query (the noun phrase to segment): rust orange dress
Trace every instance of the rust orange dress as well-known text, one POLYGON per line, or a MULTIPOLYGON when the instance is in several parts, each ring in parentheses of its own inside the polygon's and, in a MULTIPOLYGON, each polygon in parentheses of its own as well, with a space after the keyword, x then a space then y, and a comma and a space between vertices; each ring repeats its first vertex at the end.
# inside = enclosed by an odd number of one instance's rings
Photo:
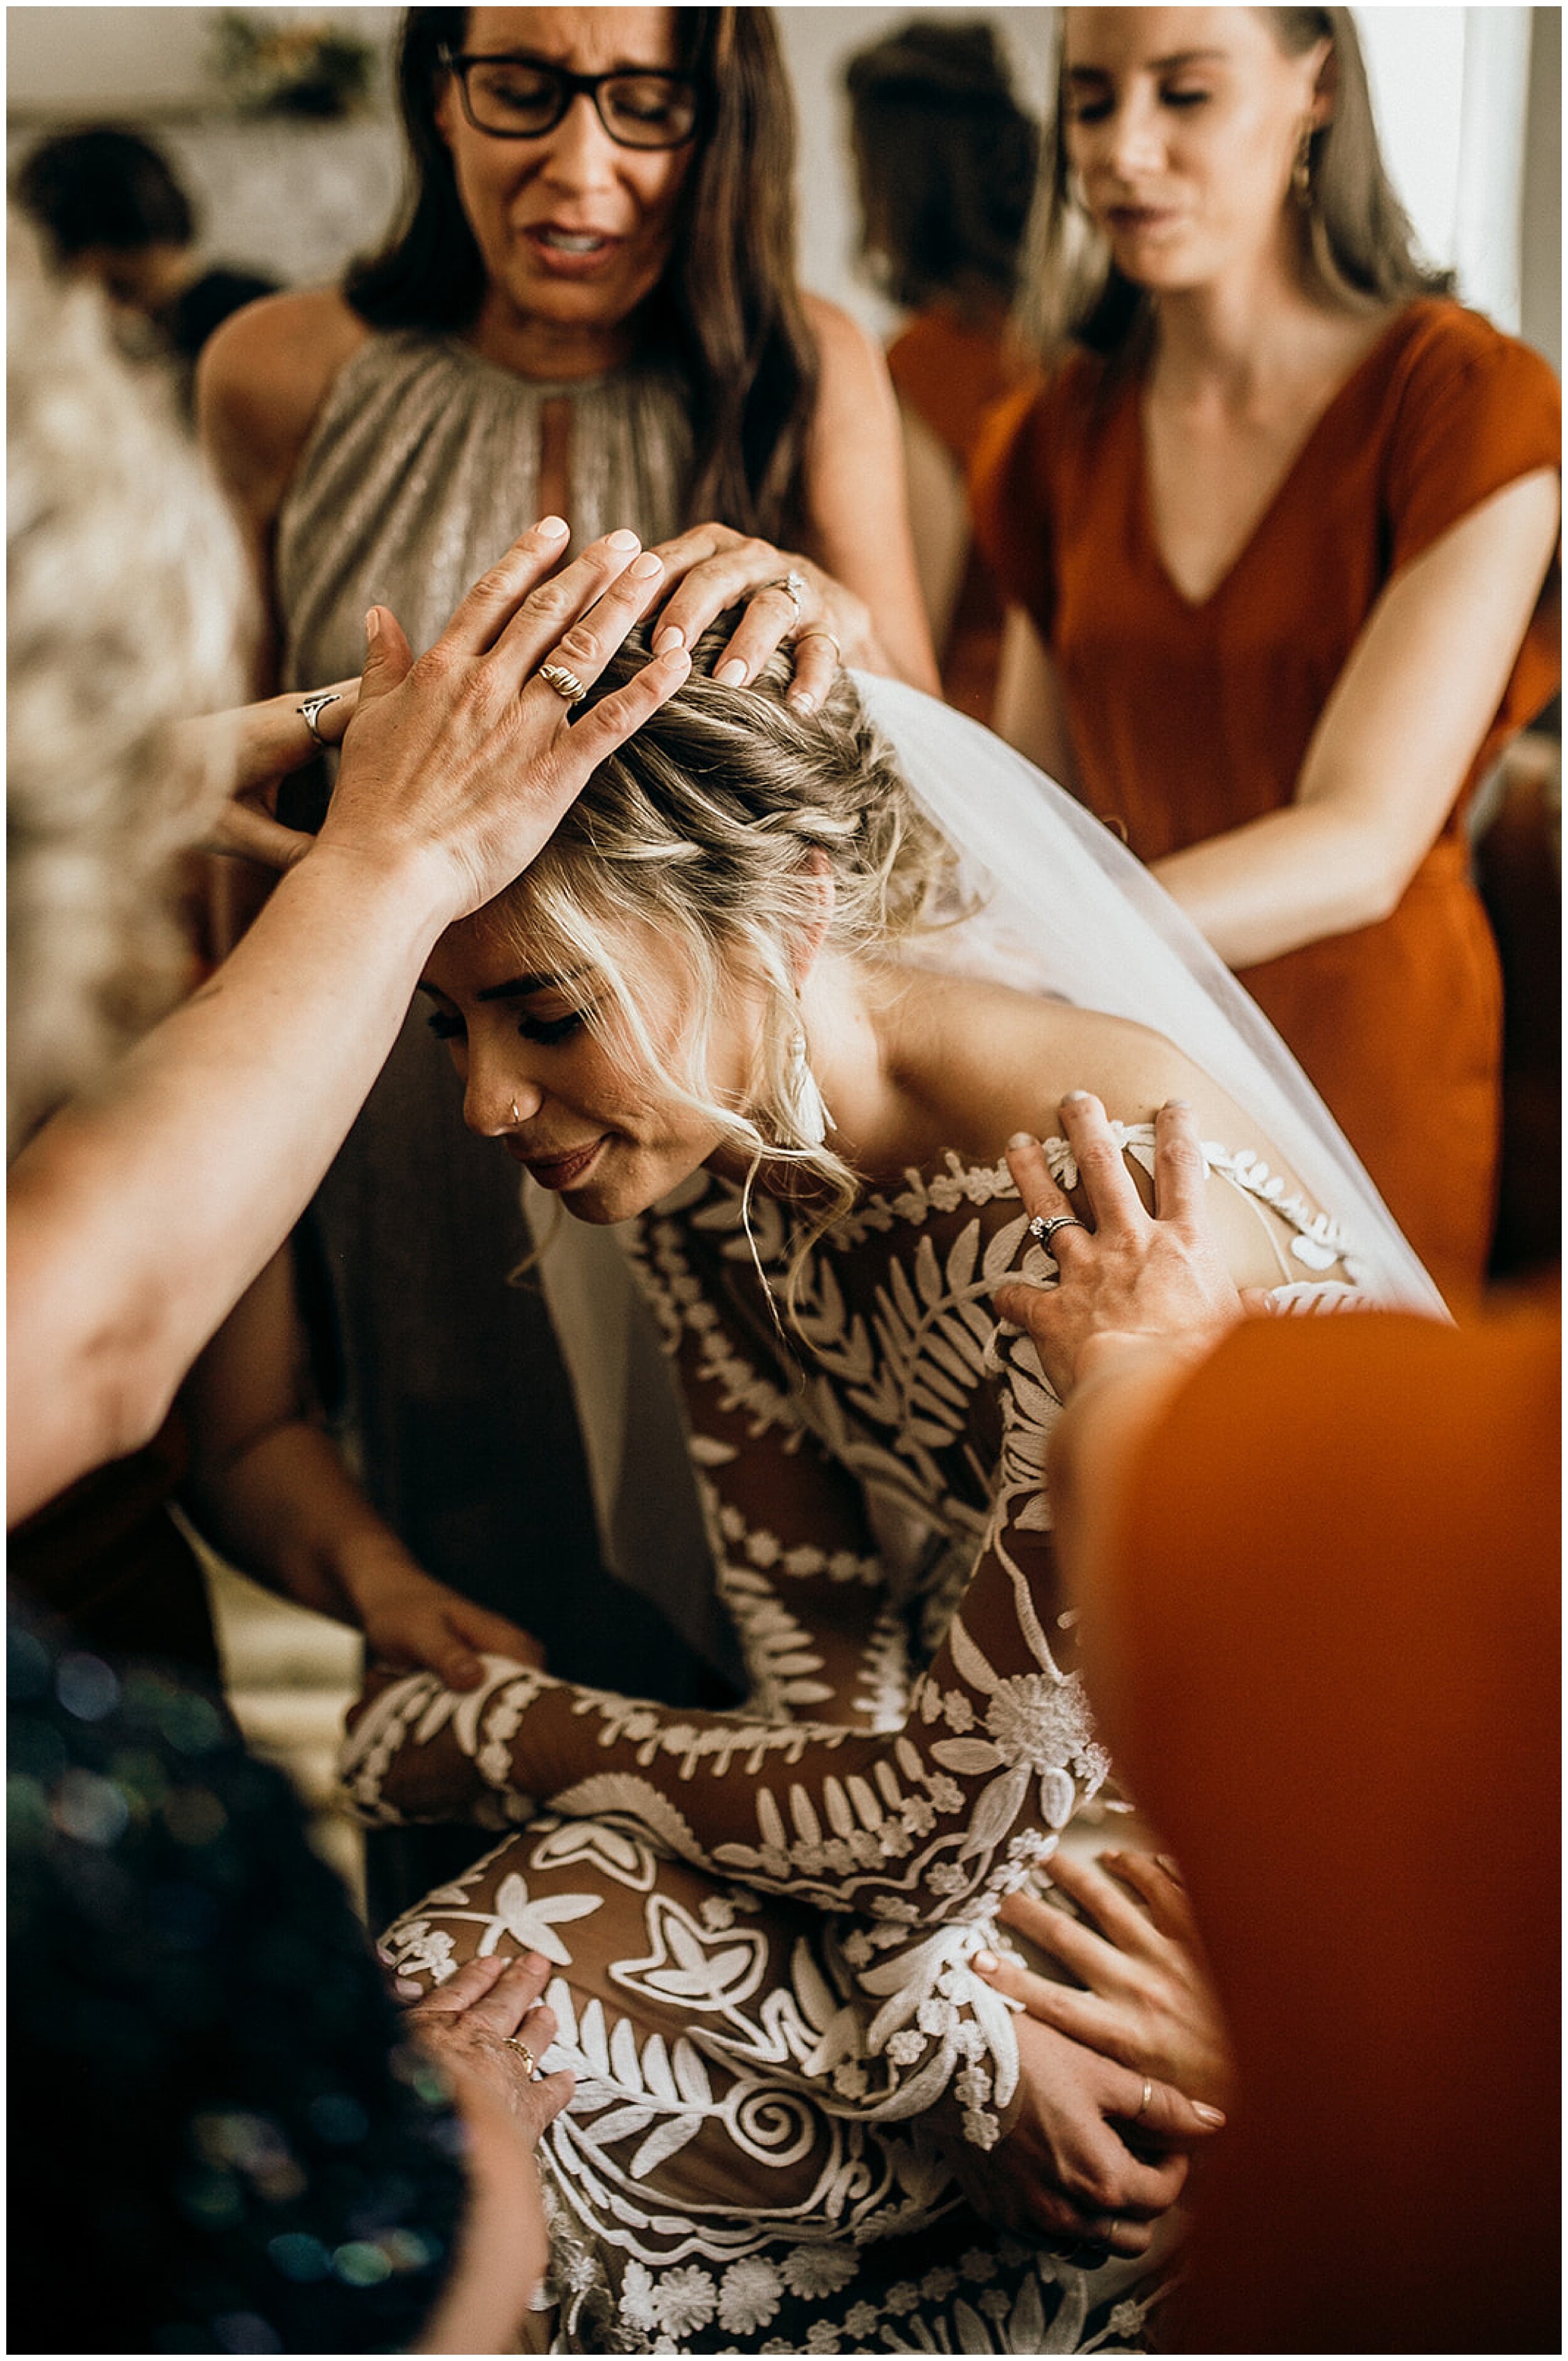
MULTIPOLYGON (((1332 400, 1239 557, 1208 598, 1194 604, 1178 592, 1159 560, 1147 513, 1138 378, 1104 388, 1102 362, 1077 354, 1042 391, 1014 397, 987 422, 972 478, 978 535, 1006 596, 1025 609, 1054 654, 1084 798, 1149 862, 1288 804, 1321 712, 1387 581, 1475 506, 1528 471, 1560 464, 1560 387, 1544 359, 1454 302, 1426 299, 1403 309, 1332 400)), ((1300 1060, 1429 1268, 1450 1296, 1470 1293, 1482 1277, 1490 1231, 1499 1133, 1501 994, 1496 948, 1469 877, 1462 816, 1477 780, 1558 685, 1561 666, 1554 584, 1539 604, 1504 696, 1439 837, 1390 917, 1241 972, 1241 979, 1300 1060)))
POLYGON ((1193 2186, 1199 2227, 1179 2345, 1196 2352, 1556 2352, 1559 2348, 1561 1320, 1533 1302, 1458 1330, 1398 1314, 1246 1323, 1184 1383, 1131 1466, 1125 1503, 1082 1618, 1087 1675, 1118 1764, 1182 1862, 1233 2028, 1239 2099, 1193 2186))
MULTIPOLYGON (((888 367, 901 404, 920 420, 948 453, 961 478, 969 475, 986 415, 1016 382, 1017 372, 1004 357, 1005 318, 1000 313, 993 323, 968 323, 948 309, 934 308, 916 317, 888 346, 888 367)), ((992 570, 978 547, 971 542, 941 659, 942 691, 947 702, 989 726, 993 707, 1003 631, 1003 605, 992 570)))

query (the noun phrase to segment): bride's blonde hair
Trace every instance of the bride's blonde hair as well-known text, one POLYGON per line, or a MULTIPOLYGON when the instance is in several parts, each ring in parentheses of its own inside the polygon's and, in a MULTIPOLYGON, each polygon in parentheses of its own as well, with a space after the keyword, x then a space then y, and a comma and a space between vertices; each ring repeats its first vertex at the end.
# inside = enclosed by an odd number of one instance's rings
MULTIPOLYGON (((787 1163, 827 1193, 826 1221, 854 1201, 859 1178, 829 1145, 802 1137, 793 1081, 803 1022, 791 957, 822 923, 824 862, 835 886, 825 944, 840 951, 876 955, 951 916, 952 852, 916 803, 886 741, 867 717, 850 675, 840 668, 817 711, 803 715, 782 701, 793 676, 787 656, 776 653, 748 687, 720 687, 709 675, 736 627, 732 613, 702 635, 688 681, 597 772, 542 855, 507 896, 530 966, 564 975, 592 969, 597 1004, 587 1018, 744 1154, 787 1163), (743 1106, 718 1102, 707 1082, 710 1041, 740 979, 765 994, 759 1055, 743 1106), (692 1013, 678 1068, 649 1034, 641 1012, 646 977, 667 955, 692 983, 692 1013)), ((637 632, 611 663, 593 694, 612 690, 648 660, 645 636, 637 632)))

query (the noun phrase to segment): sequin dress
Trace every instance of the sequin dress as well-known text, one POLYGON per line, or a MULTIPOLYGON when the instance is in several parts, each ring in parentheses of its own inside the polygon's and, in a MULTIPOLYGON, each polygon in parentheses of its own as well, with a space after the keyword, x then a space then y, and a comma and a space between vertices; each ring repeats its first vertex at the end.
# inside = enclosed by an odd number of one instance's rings
MULTIPOLYGON (((579 2090, 547 2140, 565 2350, 1031 2351, 1138 2346, 1163 2260, 1103 2264, 996 2239, 959 2195, 954 2156, 978 2168, 1018 2113, 1018 2054, 1010 2015, 967 1963, 995 1935, 995 1904, 1048 1857, 1069 1825, 1103 1808, 1109 1764, 1094 1733, 1055 1577, 1040 1469, 1058 1405, 1027 1338, 998 1325, 991 1293, 1006 1272, 1049 1278, 1006 1170, 947 1158, 888 1194, 870 1193, 808 1246, 791 1290, 800 1217, 772 1199, 754 1200, 749 1238, 738 1187, 701 1171, 642 1221, 641 1264, 682 1383, 720 1593, 736 1622, 753 1685, 742 1713, 689 1716, 490 1663, 481 1689, 459 1696, 425 1675, 392 1682, 359 1717, 346 1764, 352 1791, 367 1815, 457 1813, 510 1832, 473 1869, 408 1913, 389 1937, 404 1969, 441 1981, 474 1951, 539 1948, 558 1966, 549 1994, 579 2090)), ((1275 1244, 1279 1311, 1351 1301, 1355 1269, 1329 1218, 1293 1200, 1255 1155, 1209 1153, 1275 1244)), ((1153 1133, 1124 1130, 1125 1149, 1149 1170, 1153 1133)), ((1072 1178, 1066 1143, 1047 1145, 1059 1179, 1072 1178)))

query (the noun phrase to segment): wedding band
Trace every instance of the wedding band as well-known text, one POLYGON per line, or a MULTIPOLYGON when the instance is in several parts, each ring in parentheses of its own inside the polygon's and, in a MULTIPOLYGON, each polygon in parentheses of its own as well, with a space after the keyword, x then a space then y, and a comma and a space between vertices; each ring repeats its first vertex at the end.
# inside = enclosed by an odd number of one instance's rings
POLYGON ((1154 2094, 1154 2085, 1152 2081, 1146 2077, 1143 2081, 1141 2096, 1137 2108, 1128 2120, 1134 2125, 1143 2121, 1152 2103, 1154 2094))
POLYGON ((1048 1218, 1039 1215, 1033 1216, 1027 1224, 1027 1234, 1047 1251, 1055 1253, 1050 1244, 1055 1233, 1064 1226, 1079 1226, 1086 1229, 1088 1225, 1076 1215, 1066 1213, 1048 1218))
POLYGON ((538 2064, 533 2053, 527 2044, 515 2037, 505 2037, 505 2045, 517 2050, 524 2061, 527 2077, 532 2081, 538 2073, 538 2064))
POLYGON ((826 640, 833 649, 836 662, 841 665, 843 662, 843 654, 841 645, 832 631, 822 626, 815 626, 810 631, 800 635, 793 643, 797 650, 815 639, 826 640))
POLYGON ((776 578, 761 586, 762 589, 782 589, 791 599, 795 612, 795 622, 798 624, 804 611, 804 602, 807 586, 805 578, 797 569, 792 568, 784 577, 776 578))
POLYGON ((340 692, 323 692, 306 699, 294 709, 304 721, 311 736, 318 747, 326 750, 331 743, 322 734, 318 726, 318 717, 326 707, 342 700, 340 692))
POLYGON ((572 671, 564 665, 556 664, 548 664, 540 667, 537 675, 568 704, 574 705, 583 700, 587 693, 587 687, 572 671))

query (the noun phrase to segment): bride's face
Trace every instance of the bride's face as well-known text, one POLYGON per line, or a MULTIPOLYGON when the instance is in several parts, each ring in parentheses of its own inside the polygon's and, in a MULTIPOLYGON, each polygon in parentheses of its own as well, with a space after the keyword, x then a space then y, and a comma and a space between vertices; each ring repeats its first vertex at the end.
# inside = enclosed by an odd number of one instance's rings
MULTIPOLYGON (((497 1140, 579 1220, 601 1225, 639 1214, 705 1163, 723 1145, 719 1129, 671 1091, 663 1072, 686 1070, 697 1012, 695 983, 680 972, 652 925, 627 929, 625 948, 637 982, 637 1006, 660 1062, 654 1071, 612 1016, 609 1038, 585 1022, 585 1014, 607 1005, 605 979, 590 971, 558 975, 521 950, 517 923, 495 905, 447 931, 428 962, 420 988, 433 1005, 429 1023, 448 1046, 465 1087, 464 1119, 472 1132, 497 1140)), ((762 1022, 761 994, 736 980, 724 1009, 709 1026, 703 1088, 720 1105, 742 1105, 762 1022)))

